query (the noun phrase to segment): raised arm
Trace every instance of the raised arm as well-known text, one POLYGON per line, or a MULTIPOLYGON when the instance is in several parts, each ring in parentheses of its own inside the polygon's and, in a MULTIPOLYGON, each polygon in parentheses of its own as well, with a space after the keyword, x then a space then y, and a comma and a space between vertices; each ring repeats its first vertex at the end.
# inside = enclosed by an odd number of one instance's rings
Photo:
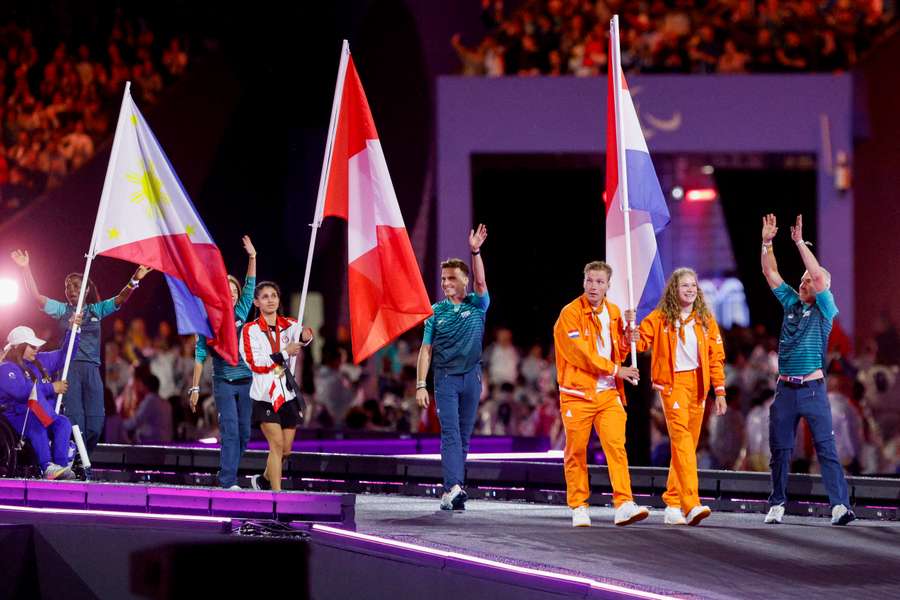
POLYGON ((487 236, 487 230, 485 224, 479 224, 478 228, 470 231, 469 242, 472 258, 473 289, 479 296, 483 295, 487 290, 484 265, 480 253, 480 249, 487 236))
POLYGON ((830 287, 830 278, 826 270, 821 266, 809 247, 803 239, 802 230, 802 215, 798 215, 796 219, 795 225, 791 227, 791 238, 797 246, 806 270, 809 274, 812 280, 813 287, 816 293, 820 293, 830 287))
POLYGON ((784 282, 783 278, 779 274, 773 248, 773 240, 778 230, 775 214, 769 214, 763 217, 762 236, 761 263, 763 273, 771 289, 777 288, 784 282))
POLYGON ((45 306, 48 300, 46 296, 41 294, 38 290, 36 282, 30 268, 30 259, 27 251, 17 249, 11 253, 11 258, 22 270, 26 288, 42 309, 45 306))
POLYGON ((139 286, 139 282, 146 276, 146 274, 153 270, 151 267, 140 265, 130 280, 114 299, 115 306, 119 307, 126 302, 133 292, 139 286))
POLYGON ((248 263, 246 277, 256 277, 256 260, 257 252, 249 236, 245 235, 242 239, 243 246, 248 255, 248 263))

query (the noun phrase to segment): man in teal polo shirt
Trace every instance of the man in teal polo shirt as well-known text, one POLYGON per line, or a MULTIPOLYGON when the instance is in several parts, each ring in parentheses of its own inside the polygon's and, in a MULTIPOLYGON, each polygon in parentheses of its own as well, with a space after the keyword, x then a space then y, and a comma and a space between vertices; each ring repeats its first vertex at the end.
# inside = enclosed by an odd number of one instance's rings
POLYGON ((446 298, 432 306, 434 313, 425 323, 424 336, 417 363, 417 401, 420 407, 427 408, 430 401, 426 380, 430 364, 434 363, 435 402, 441 427, 441 453, 445 492, 441 500, 441 510, 464 510, 467 494, 463 488, 465 475, 465 461, 480 399, 482 370, 481 359, 486 312, 490 303, 480 249, 487 236, 487 228, 482 224, 470 232, 469 242, 472 259, 472 274, 474 278, 474 293, 467 293, 469 270, 465 262, 457 258, 442 262, 441 283, 446 298))
MULTIPOLYGON (((140 281, 153 269, 140 265, 129 281, 115 297, 101 300, 93 282, 89 280, 83 308, 80 342, 71 360, 67 378, 69 385, 63 400, 66 415, 82 432, 89 455, 99 442, 105 418, 103 383, 100 374, 101 321, 118 310, 130 297, 133 291, 139 287, 140 281)), ((72 273, 65 278, 65 302, 47 297, 40 292, 30 267, 30 258, 27 251, 17 250, 11 253, 12 259, 22 270, 26 287, 42 310, 57 321, 61 339, 65 338, 66 331, 71 327, 69 321, 75 310, 82 282, 82 273, 72 273)))
POLYGON ((778 355, 779 373, 775 397, 769 416, 772 492, 769 498, 769 511, 764 522, 771 524, 782 522, 791 457, 793 452, 797 425, 800 417, 805 418, 812 434, 824 484, 831 504, 833 525, 845 525, 856 518, 850 507, 848 488, 836 450, 825 376, 827 344, 833 320, 839 314, 830 287, 830 275, 818 262, 802 236, 802 217, 798 215, 795 226, 791 226, 791 238, 798 248, 806 270, 802 277, 799 292, 790 287, 779 275, 773 249, 773 240, 777 231, 776 217, 770 214, 763 218, 761 263, 763 272, 770 287, 784 308, 784 317, 780 334, 778 355))

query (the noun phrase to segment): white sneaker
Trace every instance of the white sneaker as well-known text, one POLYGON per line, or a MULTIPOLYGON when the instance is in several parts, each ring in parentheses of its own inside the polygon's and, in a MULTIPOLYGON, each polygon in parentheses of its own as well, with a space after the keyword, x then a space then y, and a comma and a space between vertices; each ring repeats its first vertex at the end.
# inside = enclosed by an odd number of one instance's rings
POLYGON ((242 490, 243 488, 237 484, 236 484, 227 488, 228 490, 237 491, 242 490))
POLYGON ((54 463, 49 463, 43 474, 44 479, 50 480, 54 480, 62 478, 65 479, 68 473, 71 473, 68 467, 58 465, 54 463))
POLYGON ((781 524, 782 522, 785 511, 784 505, 774 505, 771 506, 767 515, 764 520, 764 523, 769 524, 781 524))
POLYGON ((664 515, 664 524, 669 525, 686 525, 687 522, 680 508, 671 506, 667 506, 664 515))
POLYGON ((710 516, 712 510, 708 507, 703 505, 698 505, 691 510, 686 517, 687 524, 690 526, 696 526, 704 519, 710 516))
POLYGON ((633 501, 629 501, 620 505, 615 511, 614 523, 618 526, 625 526, 646 519, 649 515, 649 509, 645 507, 639 506, 633 501))
POLYGON ((467 493, 463 490, 459 484, 455 484, 450 490, 449 492, 442 494, 440 506, 441 510, 465 510, 465 502, 468 498, 467 493))
POLYGON ((572 527, 591 527, 591 521, 588 506, 584 505, 572 510, 572 527))
POLYGON ((832 510, 832 515, 831 524, 839 526, 847 525, 847 524, 856 519, 855 514, 844 505, 840 504, 841 505, 835 505, 832 510))

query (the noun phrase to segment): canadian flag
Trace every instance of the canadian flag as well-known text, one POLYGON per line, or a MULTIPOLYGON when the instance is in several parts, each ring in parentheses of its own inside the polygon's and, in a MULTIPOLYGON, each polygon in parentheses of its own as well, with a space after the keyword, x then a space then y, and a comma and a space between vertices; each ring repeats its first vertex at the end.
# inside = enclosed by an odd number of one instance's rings
POLYGON ((348 281, 353 359, 358 364, 401 334, 422 322, 433 312, 403 220, 371 112, 360 80, 345 41, 339 73, 332 116, 331 138, 326 148, 324 194, 320 192, 316 218, 319 223, 322 217, 333 216, 346 220, 348 224, 348 281))

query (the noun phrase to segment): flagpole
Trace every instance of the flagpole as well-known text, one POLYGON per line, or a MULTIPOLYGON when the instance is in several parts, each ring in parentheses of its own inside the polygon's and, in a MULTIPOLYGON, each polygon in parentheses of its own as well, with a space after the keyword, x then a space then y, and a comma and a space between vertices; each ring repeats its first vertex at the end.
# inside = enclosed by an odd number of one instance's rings
MULTIPOLYGON (((313 222, 309 225, 312 229, 297 319, 298 323, 302 324, 304 317, 314 250, 318 230, 321 226, 323 218, 324 205, 332 157, 345 77, 350 55, 348 40, 344 39, 342 45, 339 66, 324 155, 313 222)), ((291 357, 291 372, 294 372, 296 357, 291 357)))
MULTIPOLYGON (((618 15, 613 15, 610 26, 610 36, 612 55, 609 61, 609 68, 613 69, 613 93, 617 148, 618 184, 618 190, 621 201, 624 221, 626 265, 627 301, 629 310, 635 311, 631 244, 630 211, 628 192, 625 143, 622 128, 622 78, 619 37, 619 28, 618 15)), ((636 344, 632 339, 631 344, 631 359, 632 367, 637 367, 636 344)), ((630 320, 629 324, 633 329, 635 322, 630 320)))
MULTIPOLYGON (((111 186, 111 181, 118 155, 117 151, 120 144, 121 127, 126 110, 127 100, 130 96, 130 80, 126 85, 120 110, 119 118, 112 146, 110 159, 106 173, 96 220, 82 278, 75 314, 79 314, 82 310, 90 272, 100 231, 101 218, 108 204, 111 186)), ((75 324, 69 337, 65 359, 62 372, 62 380, 66 380, 74 348, 75 338, 75 324)), ((57 395, 55 411, 59 413, 62 403, 63 393, 57 395)))

